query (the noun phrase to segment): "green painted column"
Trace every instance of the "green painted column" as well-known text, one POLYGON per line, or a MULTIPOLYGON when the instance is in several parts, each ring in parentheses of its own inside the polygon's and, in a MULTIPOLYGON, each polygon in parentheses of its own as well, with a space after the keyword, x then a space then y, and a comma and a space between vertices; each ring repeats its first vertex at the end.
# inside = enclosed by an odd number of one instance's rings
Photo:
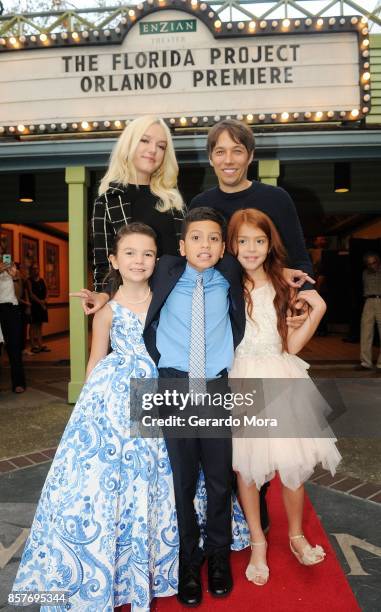
MULTIPOLYGON (((79 166, 77 167, 67 167, 65 173, 65 180, 68 185, 69 248, 69 292, 77 291, 87 286, 87 189, 89 182, 88 172, 85 167, 79 166)), ((68 388, 68 403, 75 403, 82 388, 85 378, 85 374, 88 356, 88 320, 82 309, 80 300, 71 297, 69 310, 70 332, 70 380, 68 388)))
POLYGON ((258 165, 258 178, 261 182, 275 186, 277 186, 277 182, 280 174, 280 164, 279 160, 259 160, 258 165))

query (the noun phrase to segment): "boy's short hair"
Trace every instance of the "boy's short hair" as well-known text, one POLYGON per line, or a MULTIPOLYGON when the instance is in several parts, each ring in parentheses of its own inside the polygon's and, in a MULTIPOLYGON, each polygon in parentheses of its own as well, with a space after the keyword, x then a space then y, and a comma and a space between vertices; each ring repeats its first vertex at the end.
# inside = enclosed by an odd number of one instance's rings
POLYGON ((255 141, 253 132, 246 124, 240 121, 232 119, 228 119, 220 121, 209 130, 207 142, 208 152, 209 156, 211 155, 216 145, 219 136, 226 130, 233 141, 243 145, 249 153, 249 155, 254 152, 255 146, 255 141))
POLYGON ((225 242, 226 238, 227 225, 226 221, 224 217, 221 213, 214 209, 209 207, 198 207, 193 209, 188 212, 183 220, 181 230, 181 239, 184 240, 188 231, 189 225, 194 222, 201 221, 212 221, 216 223, 220 226, 223 241, 225 242))

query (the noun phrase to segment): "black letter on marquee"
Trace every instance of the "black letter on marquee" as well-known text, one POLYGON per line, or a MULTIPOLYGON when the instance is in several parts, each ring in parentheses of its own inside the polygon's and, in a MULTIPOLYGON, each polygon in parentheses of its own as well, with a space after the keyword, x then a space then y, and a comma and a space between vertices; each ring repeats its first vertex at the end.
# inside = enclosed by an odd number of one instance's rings
POLYGON ((81 79, 80 86, 82 91, 86 93, 90 91, 92 88, 92 81, 90 77, 84 77, 81 79))
POLYGON ((113 54, 112 57, 112 69, 115 70, 116 70, 118 66, 121 62, 121 54, 119 53, 117 54, 113 54))
POLYGON ((98 56, 96 55, 89 55, 89 71, 97 71, 98 69, 98 56))
POLYGON ((235 64, 235 58, 234 60, 235 54, 235 49, 230 47, 226 47, 225 50, 225 62, 226 64, 231 63, 235 64))
POLYGON ((280 76, 281 72, 280 68, 276 67, 270 67, 270 82, 273 83, 281 83, 281 81, 280 76))
POLYGON ((165 72, 161 74, 160 77, 159 82, 160 80, 160 86, 164 89, 166 89, 170 87, 171 83, 171 78, 169 73, 167 72, 165 72))
POLYGON ((197 70, 193 71, 193 87, 197 87, 197 83, 201 81, 202 81, 204 76, 202 71, 200 70, 197 70))
POLYGON ((285 83, 293 83, 292 72, 292 67, 290 66, 286 66, 288 67, 284 67, 285 81, 285 83))
POLYGON ((193 60, 192 52, 189 50, 187 50, 186 53, 184 60, 184 66, 189 65, 187 64, 195 65, 194 58, 193 60))
POLYGON ((287 45, 280 45, 277 50, 277 56, 280 61, 287 61, 288 57, 287 50, 287 45), (282 50, 286 50, 286 52, 284 56, 282 56, 281 52, 282 50))
POLYGON ((211 48, 210 51, 210 63, 213 64, 215 63, 215 60, 219 59, 221 56, 221 50, 217 48, 211 48))
POLYGON ((290 47, 293 51, 293 58, 292 56, 293 61, 297 61, 297 51, 300 47, 300 45, 292 44, 294 45, 290 45, 290 47))
POLYGON ((72 58, 72 56, 64 56, 66 57, 62 57, 62 58, 64 62, 65 69, 64 70, 65 73, 69 72, 69 65, 70 61, 72 58))
POLYGON ((104 83, 105 80, 103 76, 98 75, 96 76, 95 77, 95 90, 96 92, 100 91, 105 92, 104 83))

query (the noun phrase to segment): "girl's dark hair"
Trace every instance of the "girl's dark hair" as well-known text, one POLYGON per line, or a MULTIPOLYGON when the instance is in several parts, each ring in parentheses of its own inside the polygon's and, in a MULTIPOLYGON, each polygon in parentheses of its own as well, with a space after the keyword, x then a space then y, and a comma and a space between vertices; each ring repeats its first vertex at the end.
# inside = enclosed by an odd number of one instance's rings
MULTIPOLYGON (((157 248, 157 236, 154 230, 149 226, 140 222, 133 222, 120 228, 116 234, 112 248, 109 254, 116 256, 118 248, 118 245, 122 238, 134 234, 138 234, 145 235, 152 238, 157 248)), ((117 291, 123 282, 119 270, 114 269, 110 264, 110 268, 103 281, 102 286, 109 293, 113 296, 117 291)))
MULTIPOLYGON (((269 240, 269 251, 263 267, 275 290, 274 305, 277 317, 277 328, 282 341, 283 350, 287 352, 287 341, 288 329, 286 319, 288 309, 294 315, 294 304, 296 297, 296 291, 291 288, 283 277, 283 269, 286 265, 287 255, 279 234, 272 220, 264 213, 256 209, 243 209, 235 212, 229 220, 227 242, 227 250, 236 257, 238 253, 238 242, 239 230, 244 223, 262 230, 269 240)), ((254 288, 254 282, 244 270, 243 277, 244 295, 247 306, 248 315, 252 319, 253 309, 253 303, 250 291, 254 288)))

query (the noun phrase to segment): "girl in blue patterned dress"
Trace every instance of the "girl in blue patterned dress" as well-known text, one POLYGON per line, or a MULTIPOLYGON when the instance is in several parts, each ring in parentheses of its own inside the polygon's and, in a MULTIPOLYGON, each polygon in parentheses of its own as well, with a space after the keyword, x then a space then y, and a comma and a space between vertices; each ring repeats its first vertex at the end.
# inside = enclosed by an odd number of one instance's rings
POLYGON ((70 609, 76 612, 113 612, 115 606, 130 603, 133 612, 149 611, 152 597, 169 596, 177 592, 178 535, 171 469, 164 441, 160 439, 130 438, 129 387, 131 378, 154 378, 157 374, 155 365, 147 353, 142 337, 144 321, 151 297, 148 281, 153 272, 156 259, 155 232, 142 223, 132 223, 119 230, 110 260, 118 287, 113 299, 94 315, 91 353, 87 369, 87 379, 61 440, 44 486, 29 537, 19 567, 13 590, 39 592, 65 591, 69 593, 69 605, 46 606, 40 609, 47 611, 70 609), (110 336, 113 351, 108 354, 110 336))

